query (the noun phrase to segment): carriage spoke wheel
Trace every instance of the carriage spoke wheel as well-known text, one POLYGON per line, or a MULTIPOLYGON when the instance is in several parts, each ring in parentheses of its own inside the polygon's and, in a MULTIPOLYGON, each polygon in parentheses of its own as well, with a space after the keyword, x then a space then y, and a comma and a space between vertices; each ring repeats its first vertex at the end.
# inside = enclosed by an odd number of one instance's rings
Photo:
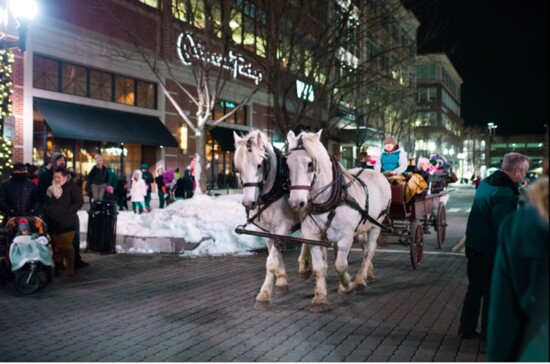
POLYGON ((434 227, 437 233, 437 238, 438 248, 441 249, 443 245, 446 235, 446 226, 447 228, 446 215, 445 206, 443 202, 440 202, 438 206, 436 220, 435 218, 435 223, 434 227))
POLYGON ((410 235, 410 253, 411 263, 414 269, 417 269, 422 259, 423 253, 423 229, 422 224, 416 221, 411 224, 410 235))
POLYGON ((17 272, 16 277, 16 289, 19 293, 24 295, 31 294, 37 291, 40 285, 40 279, 38 271, 33 271, 28 269, 22 270, 24 271, 17 272))

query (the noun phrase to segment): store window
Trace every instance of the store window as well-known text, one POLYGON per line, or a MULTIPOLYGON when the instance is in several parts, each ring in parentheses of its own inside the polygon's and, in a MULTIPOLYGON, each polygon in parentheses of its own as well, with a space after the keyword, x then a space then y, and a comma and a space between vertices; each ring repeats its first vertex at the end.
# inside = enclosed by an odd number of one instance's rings
POLYGON ((107 101, 112 101, 112 74, 96 70, 90 70, 90 97, 96 99, 107 101))
POLYGON ((156 88, 153 84, 141 81, 137 81, 137 106, 152 109, 156 109, 156 88))
POLYGON ((115 100, 116 102, 130 105, 134 105, 135 99, 135 81, 129 78, 121 76, 115 76, 115 100))
POLYGON ((62 93, 86 97, 86 69, 82 67, 72 64, 66 63, 62 63, 62 93))
POLYGON ((152 109, 156 109, 157 88, 156 84, 90 68, 34 54, 33 59, 33 84, 35 88, 107 101, 120 103, 152 109))
MULTIPOLYGON (((215 106, 213 114, 214 116, 214 120, 218 120, 235 109, 237 106, 237 104, 226 100, 220 102, 215 106)), ((247 120, 246 116, 247 112, 247 106, 242 106, 233 114, 223 121, 232 124, 243 125, 247 125, 247 120)))
POLYGON ((50 91, 58 91, 59 73, 58 62, 54 60, 42 57, 36 56, 33 59, 33 84, 35 88, 43 89, 50 91))

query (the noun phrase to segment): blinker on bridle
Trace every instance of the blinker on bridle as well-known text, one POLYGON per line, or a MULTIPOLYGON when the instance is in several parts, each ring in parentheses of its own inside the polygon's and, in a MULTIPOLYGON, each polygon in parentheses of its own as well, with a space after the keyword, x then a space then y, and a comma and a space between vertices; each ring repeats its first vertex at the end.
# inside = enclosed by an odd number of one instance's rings
MULTIPOLYGON (((289 190, 304 190, 311 191, 315 183, 317 178, 317 174, 313 171, 314 175, 311 183, 309 186, 305 185, 290 185, 289 190)), ((290 150, 288 154, 292 153, 293 151, 300 150, 305 150, 305 148, 303 144, 302 136, 300 136, 297 143, 296 147, 290 150)))
MULTIPOLYGON (((262 161, 263 171, 263 177, 262 181, 256 182, 243 182, 242 187, 243 189, 249 187, 258 187, 261 191, 263 188, 264 182, 266 181, 270 171, 267 158, 263 158, 265 159, 262 161)), ((252 152, 252 143, 250 139, 248 139, 246 144, 247 152, 252 152)), ((241 180, 242 182, 242 178, 241 176, 241 180)))

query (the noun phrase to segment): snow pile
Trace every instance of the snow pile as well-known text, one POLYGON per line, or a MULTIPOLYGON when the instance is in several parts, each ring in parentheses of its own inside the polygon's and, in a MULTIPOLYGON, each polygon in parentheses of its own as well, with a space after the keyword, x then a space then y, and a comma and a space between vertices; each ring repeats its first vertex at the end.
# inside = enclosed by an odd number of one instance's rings
MULTIPOLYGON (((155 209, 151 212, 138 215, 128 211, 119 211, 117 218, 117 235, 122 235, 146 238, 163 237, 170 237, 183 238, 188 243, 201 243, 195 249, 186 251, 184 255, 205 255, 248 254, 250 250, 266 247, 262 238, 246 235, 239 235, 234 232, 235 227, 246 223, 246 213, 244 208, 241 204, 242 195, 215 196, 197 195, 190 199, 177 201, 162 209, 155 209)), ((81 232, 87 231, 88 212, 79 210, 81 232)))

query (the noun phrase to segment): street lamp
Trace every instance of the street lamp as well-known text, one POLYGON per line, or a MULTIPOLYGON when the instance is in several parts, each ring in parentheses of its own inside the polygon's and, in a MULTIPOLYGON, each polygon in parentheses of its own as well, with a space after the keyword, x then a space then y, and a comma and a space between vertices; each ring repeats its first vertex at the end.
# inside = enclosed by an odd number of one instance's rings
POLYGON ((487 126, 489 131, 489 135, 495 135, 496 133, 496 128, 499 126, 491 122, 487 124, 487 126))
POLYGON ((23 52, 25 51, 28 28, 29 23, 36 15, 38 8, 36 0, 0 0, 0 50, 6 50, 17 47, 23 52), (15 29, 18 29, 18 37, 14 36, 13 33, 14 28, 10 20, 14 20, 15 29))

